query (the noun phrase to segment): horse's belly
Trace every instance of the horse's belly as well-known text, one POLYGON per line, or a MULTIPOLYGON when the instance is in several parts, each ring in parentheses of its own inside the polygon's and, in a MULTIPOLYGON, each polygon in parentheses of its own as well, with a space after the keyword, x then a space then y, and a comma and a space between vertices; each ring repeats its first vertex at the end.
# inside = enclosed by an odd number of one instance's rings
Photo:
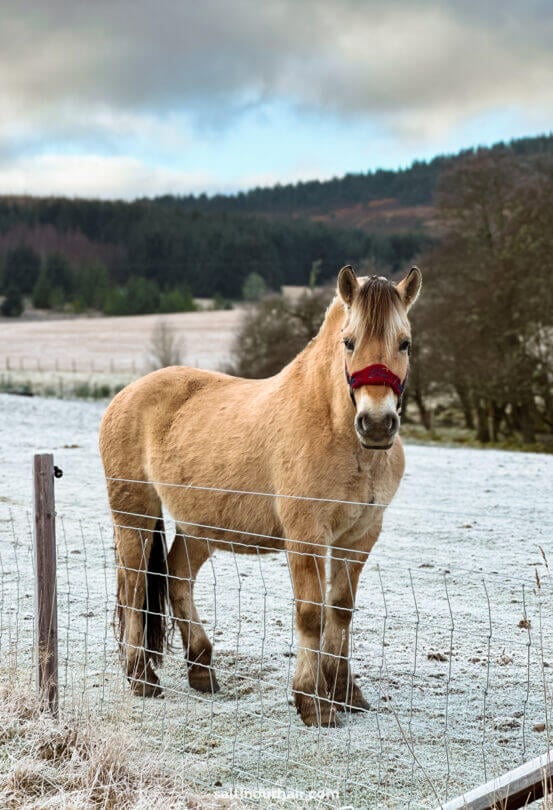
POLYGON ((200 407, 195 397, 180 410, 171 428, 158 445, 150 447, 148 461, 148 472, 152 480, 175 483, 156 487, 160 498, 184 533, 204 537, 216 547, 230 549, 238 553, 283 549, 282 528, 277 515, 269 452, 263 440, 264 434, 257 431, 245 408, 225 411, 220 403, 211 403, 211 408, 200 407))
POLYGON ((284 549, 284 542, 283 538, 276 535, 268 537, 242 533, 221 533, 219 540, 214 543, 215 547, 222 550, 228 550, 235 553, 246 554, 268 553, 284 549))
POLYGON ((284 547, 282 527, 275 513, 273 497, 254 496, 242 493, 213 490, 190 490, 183 486, 163 495, 163 501, 179 528, 184 534, 204 539, 216 548, 229 550, 239 553, 253 553, 279 550, 284 547))

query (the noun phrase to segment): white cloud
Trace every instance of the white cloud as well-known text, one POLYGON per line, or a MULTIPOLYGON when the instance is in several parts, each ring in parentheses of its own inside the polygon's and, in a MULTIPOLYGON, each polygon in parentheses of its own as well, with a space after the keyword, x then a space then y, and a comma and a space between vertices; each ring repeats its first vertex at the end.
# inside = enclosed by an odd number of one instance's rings
MULTIPOLYGON (((168 190, 221 189, 223 184, 206 172, 186 172, 179 167, 193 165, 187 153, 206 155, 212 134, 235 128, 236 118, 252 121, 256 110, 286 104, 303 127, 311 125, 317 138, 317 118, 344 127, 372 124, 399 142, 420 150, 489 111, 518 110, 521 118, 553 124, 553 7, 549 0, 493 0, 489 2, 442 0, 271 0, 203 0, 194 4, 191 0, 95 0, 87 3, 70 0, 49 0, 47 5, 25 0, 8 0, 0 9, 0 178, 1 191, 27 188, 36 193, 111 193, 142 194, 168 190)), ((305 175, 291 164, 281 181, 305 175)), ((245 174, 235 182, 243 186, 245 174)))
POLYGON ((17 159, 7 167, 0 167, 0 186, 6 194, 22 195, 31 193, 43 196, 73 196, 77 188, 79 197, 113 199, 121 196, 131 199, 140 196, 151 196, 173 193, 191 192, 196 193, 221 187, 216 178, 201 172, 194 173, 179 171, 148 165, 134 158, 122 157, 106 157, 94 155, 68 156, 50 154, 17 159))
POLYGON ((282 96, 295 104, 342 115, 385 115, 408 109, 419 114, 454 103, 462 116, 495 103, 550 104, 553 84, 553 7, 546 3, 489 2, 485 4, 415 0, 367 1, 349 0, 266 0, 237 0, 231 5, 221 0, 176 3, 172 0, 99 0, 87 4, 64 0, 50 0, 47 14, 38 5, 12 0, 12 10, 0 12, 0 70, 3 92, 11 98, 23 118, 63 105, 81 115, 98 115, 97 108, 146 113, 193 111, 200 120, 220 122, 247 106, 282 96))
POLYGON ((106 157, 92 154, 75 156, 49 154, 19 158, 8 166, 0 167, 0 186, 5 194, 21 195, 32 194, 43 196, 73 196, 77 188, 79 197, 104 199, 150 197, 168 194, 233 193, 241 189, 274 185, 278 183, 292 183, 315 176, 324 179, 319 167, 313 163, 293 166, 288 172, 247 173, 224 179, 205 172, 191 172, 154 166, 134 158, 124 157, 106 157))

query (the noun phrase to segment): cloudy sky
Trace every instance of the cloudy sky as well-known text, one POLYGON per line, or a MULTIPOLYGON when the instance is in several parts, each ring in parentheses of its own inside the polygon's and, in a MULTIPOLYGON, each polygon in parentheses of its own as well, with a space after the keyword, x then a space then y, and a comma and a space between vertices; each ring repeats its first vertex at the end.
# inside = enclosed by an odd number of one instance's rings
POLYGON ((0 0, 0 192, 129 198, 166 193, 233 191, 250 187, 409 164, 413 160, 473 145, 553 130, 553 2, 545 0, 208 0, 0 0))

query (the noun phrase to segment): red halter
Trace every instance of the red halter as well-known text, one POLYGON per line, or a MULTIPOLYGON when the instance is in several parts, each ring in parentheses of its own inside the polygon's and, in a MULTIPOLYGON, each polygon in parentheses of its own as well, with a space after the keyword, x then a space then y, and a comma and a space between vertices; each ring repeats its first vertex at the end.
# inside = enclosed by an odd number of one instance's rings
POLYGON ((402 395, 406 384, 406 379, 402 382, 388 367, 382 364, 372 364, 358 371, 354 372, 350 376, 346 367, 345 371, 352 401, 355 402, 353 393, 355 389, 365 385, 374 385, 390 387, 398 398, 398 411, 400 407, 402 395))

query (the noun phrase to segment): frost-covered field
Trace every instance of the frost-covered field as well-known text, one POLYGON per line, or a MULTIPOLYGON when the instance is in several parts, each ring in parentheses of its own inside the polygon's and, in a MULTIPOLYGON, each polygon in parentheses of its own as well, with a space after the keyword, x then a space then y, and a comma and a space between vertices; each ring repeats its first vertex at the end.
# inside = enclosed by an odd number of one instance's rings
POLYGON ((238 308, 231 310, 111 317, 42 318, 33 320, 0 319, 0 370, 36 372, 42 368, 51 372, 72 369, 116 374, 133 368, 140 372, 148 363, 148 357, 153 329, 161 321, 167 324, 179 345, 183 362, 204 368, 215 368, 229 361, 229 347, 243 315, 243 309, 238 308))
POLYGON ((148 702, 130 697, 119 668, 111 623, 114 573, 111 530, 96 440, 103 405, 0 396, 0 668, 28 678, 32 635, 32 561, 29 536, 32 453, 52 450, 65 476, 57 483, 60 652, 63 705, 107 724, 122 724, 140 736, 145 749, 161 751, 169 764, 214 795, 242 794, 245 806, 272 806, 285 799, 295 806, 429 807, 545 750, 548 744, 553 642, 551 638, 553 591, 546 560, 553 561, 553 457, 408 445, 407 473, 361 581, 354 620, 353 663, 371 708, 367 713, 344 718, 340 729, 320 730, 303 728, 289 700, 294 664, 292 594, 284 555, 235 556, 219 552, 204 568, 197 589, 197 604, 215 642, 215 661, 222 690, 212 699, 188 691, 179 644, 168 655, 161 675, 166 699, 148 702))

